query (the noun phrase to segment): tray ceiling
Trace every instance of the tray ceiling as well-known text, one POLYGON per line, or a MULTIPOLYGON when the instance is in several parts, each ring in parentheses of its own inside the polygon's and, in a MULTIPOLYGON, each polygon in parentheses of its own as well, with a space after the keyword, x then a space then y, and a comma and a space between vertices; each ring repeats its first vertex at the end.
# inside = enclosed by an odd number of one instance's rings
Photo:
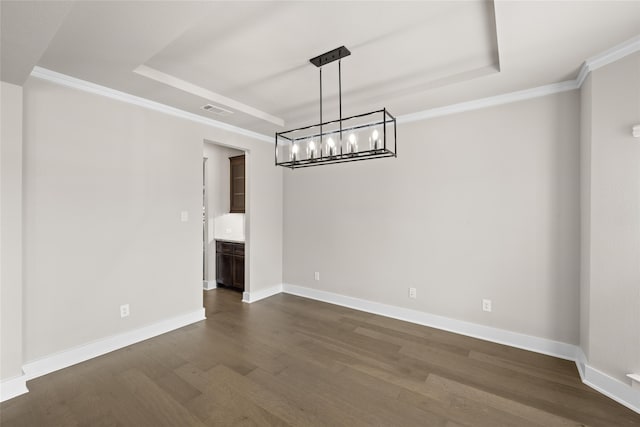
MULTIPOLYGON (((19 83, 35 65, 265 134, 281 130, 279 118, 287 128, 318 121, 318 70, 307 59, 344 44, 353 54, 342 61, 344 115, 385 107, 399 115, 575 78, 581 63, 588 57, 640 33, 640 2, 581 1, 567 2, 364 2, 57 2, 56 13, 47 12, 51 2, 2 2, 2 79, 19 83), (234 112, 220 117, 201 109, 207 102, 234 112), (27 40, 19 28, 30 28, 27 40), (22 34, 21 44, 14 42, 22 34)), ((331 63, 324 68, 325 112, 327 119, 337 115, 337 67, 331 63)))

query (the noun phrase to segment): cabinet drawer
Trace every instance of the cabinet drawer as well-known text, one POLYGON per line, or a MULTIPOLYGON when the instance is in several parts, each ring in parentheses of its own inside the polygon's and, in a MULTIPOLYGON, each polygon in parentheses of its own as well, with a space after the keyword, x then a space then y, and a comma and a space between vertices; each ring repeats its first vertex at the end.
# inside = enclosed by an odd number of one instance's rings
POLYGON ((233 251, 234 255, 239 256, 244 256, 244 244, 235 244, 233 248, 233 251))
POLYGON ((218 241, 216 241, 216 252, 218 253, 233 254, 233 243, 218 241))

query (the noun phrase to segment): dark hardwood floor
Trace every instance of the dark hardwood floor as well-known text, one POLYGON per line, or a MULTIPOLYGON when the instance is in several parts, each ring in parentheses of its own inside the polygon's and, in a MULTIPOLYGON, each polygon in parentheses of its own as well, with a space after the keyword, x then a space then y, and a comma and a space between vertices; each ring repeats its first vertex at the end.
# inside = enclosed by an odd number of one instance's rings
POLYGON ((227 425, 427 426, 640 426, 640 416, 580 383, 574 363, 463 336, 284 294, 252 304, 243 304, 237 291, 219 289, 205 292, 206 320, 28 382, 30 393, 0 404, 1 426, 155 426, 227 425))

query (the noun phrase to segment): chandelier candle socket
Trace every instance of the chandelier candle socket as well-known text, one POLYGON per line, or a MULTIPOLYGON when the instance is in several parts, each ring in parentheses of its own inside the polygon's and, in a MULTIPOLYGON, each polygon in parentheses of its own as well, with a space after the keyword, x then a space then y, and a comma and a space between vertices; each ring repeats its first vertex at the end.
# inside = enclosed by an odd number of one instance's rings
POLYGON ((388 157, 397 157, 396 134, 396 120, 385 108, 378 110, 345 118, 342 117, 341 64, 341 59, 351 54, 347 48, 341 47, 311 59, 310 62, 319 68, 320 82, 320 120, 318 124, 281 132, 275 133, 275 165, 293 169, 319 165, 388 157), (323 122, 322 97, 322 67, 334 61, 338 61, 339 105, 339 119, 323 122))

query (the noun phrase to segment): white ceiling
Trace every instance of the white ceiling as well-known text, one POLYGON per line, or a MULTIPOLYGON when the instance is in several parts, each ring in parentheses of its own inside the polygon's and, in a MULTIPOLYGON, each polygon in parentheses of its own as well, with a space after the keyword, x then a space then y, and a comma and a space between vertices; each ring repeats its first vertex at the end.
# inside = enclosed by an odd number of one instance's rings
MULTIPOLYGON (((15 2, 2 0, 1 57, 1 80, 22 84, 35 65, 265 134, 318 122, 318 69, 308 59, 344 44, 353 54, 342 60, 343 115, 350 115, 385 107, 396 116, 575 78, 583 60, 640 34, 640 1, 496 2, 467 1, 355 2, 238 2, 139 1, 15 2), (210 102, 235 112, 231 115, 217 116, 199 109, 210 102), (133 71, 149 70, 168 79, 154 79, 133 71), (270 118, 283 119, 285 127, 280 127, 270 118)), ((337 67, 335 63, 323 67, 325 120, 337 117, 337 67)))

